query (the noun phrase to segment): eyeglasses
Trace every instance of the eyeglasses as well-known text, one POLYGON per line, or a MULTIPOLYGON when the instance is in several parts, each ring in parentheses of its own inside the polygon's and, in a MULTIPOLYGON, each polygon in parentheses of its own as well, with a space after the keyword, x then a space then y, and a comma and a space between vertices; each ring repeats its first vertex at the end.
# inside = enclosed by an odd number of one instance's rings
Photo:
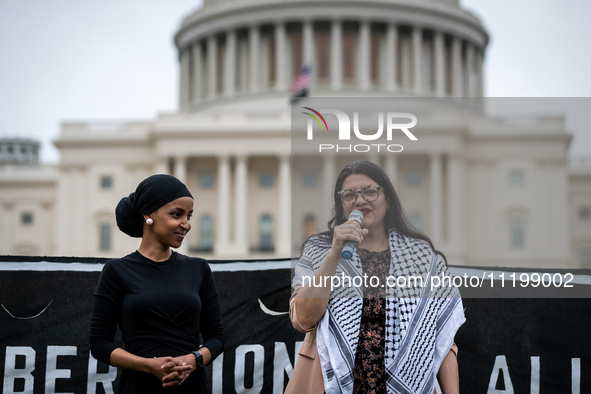
POLYGON ((383 190, 383 188, 379 186, 375 185, 371 185, 364 188, 360 190, 349 189, 345 189, 338 192, 341 199, 345 205, 350 205, 355 203, 358 195, 360 192, 366 202, 372 202, 378 199, 380 190, 383 190))

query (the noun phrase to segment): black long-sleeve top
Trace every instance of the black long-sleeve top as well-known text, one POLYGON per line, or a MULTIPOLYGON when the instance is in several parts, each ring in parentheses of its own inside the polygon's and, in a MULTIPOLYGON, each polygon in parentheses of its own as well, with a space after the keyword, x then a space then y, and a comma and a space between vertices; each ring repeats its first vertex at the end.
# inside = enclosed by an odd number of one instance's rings
MULTIPOLYGON (((110 355, 115 348, 114 339, 117 327, 121 330, 125 350, 135 355, 148 358, 169 356, 176 357, 200 349, 200 332, 204 341, 203 346, 209 348, 214 359, 224 350, 224 335, 218 294, 210 267, 205 260, 185 256, 174 252, 166 262, 155 262, 143 256, 137 251, 120 259, 110 260, 104 266, 94 297, 94 311, 90 331, 90 343, 92 356, 106 363, 110 363, 110 355)), ((161 383, 156 377, 142 372, 122 370, 118 393, 156 393, 162 390, 161 383)), ((201 369, 193 372, 183 384, 174 390, 168 389, 163 392, 204 393, 209 392, 204 371, 201 369)))

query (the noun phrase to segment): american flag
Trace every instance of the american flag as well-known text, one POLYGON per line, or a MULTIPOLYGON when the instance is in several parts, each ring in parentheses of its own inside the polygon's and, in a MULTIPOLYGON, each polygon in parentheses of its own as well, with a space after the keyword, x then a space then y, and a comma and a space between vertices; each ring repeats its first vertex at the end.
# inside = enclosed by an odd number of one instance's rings
POLYGON ((309 88, 311 84, 311 80, 310 67, 305 66, 300 73, 295 77, 290 86, 289 91, 293 94, 309 88))

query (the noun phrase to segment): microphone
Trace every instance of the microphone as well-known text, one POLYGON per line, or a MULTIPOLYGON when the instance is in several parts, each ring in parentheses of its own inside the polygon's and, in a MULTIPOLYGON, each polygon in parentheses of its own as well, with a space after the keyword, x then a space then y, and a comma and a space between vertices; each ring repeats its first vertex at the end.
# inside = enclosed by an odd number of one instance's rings
MULTIPOLYGON (((342 250, 342 258, 346 259, 347 260, 351 259, 355 242, 353 241, 347 241, 344 246, 342 250)), ((354 220, 361 226, 363 222, 363 217, 364 219, 363 213, 359 210, 353 210, 349 216, 348 220, 354 220)))

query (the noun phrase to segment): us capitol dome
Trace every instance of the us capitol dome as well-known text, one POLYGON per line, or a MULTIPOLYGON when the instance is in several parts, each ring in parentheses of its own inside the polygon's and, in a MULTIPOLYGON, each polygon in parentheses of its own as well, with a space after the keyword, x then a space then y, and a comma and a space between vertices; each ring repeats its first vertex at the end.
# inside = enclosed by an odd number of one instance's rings
POLYGON ((185 18, 174 39, 179 52, 180 66, 180 111, 188 111, 259 100, 271 105, 287 95, 290 82, 306 67, 311 68, 312 96, 454 96, 483 97, 483 60, 489 36, 476 16, 460 7, 458 0, 279 0, 204 0, 203 7, 185 18))

